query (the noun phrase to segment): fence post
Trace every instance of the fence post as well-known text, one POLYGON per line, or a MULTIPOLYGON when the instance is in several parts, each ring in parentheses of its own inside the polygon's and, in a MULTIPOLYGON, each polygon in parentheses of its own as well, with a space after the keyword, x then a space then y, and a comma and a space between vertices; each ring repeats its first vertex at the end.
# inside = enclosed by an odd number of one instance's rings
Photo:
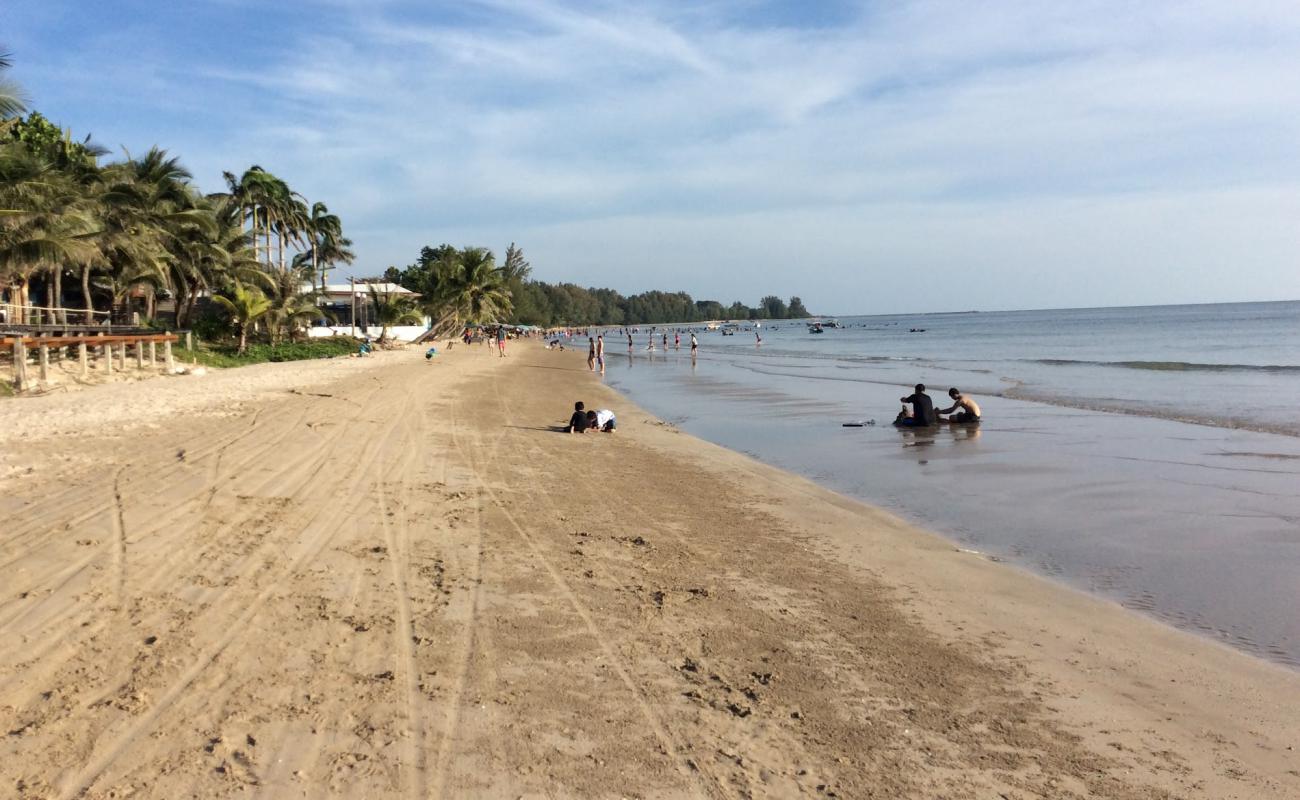
POLYGON ((125 341, 121 341, 119 344, 119 353, 121 369, 125 371, 127 367, 127 345, 125 341))
POLYGON ((156 341, 152 340, 149 343, 149 362, 151 367, 157 367, 157 360, 156 341))
POLYGON ((80 374, 82 378, 86 378, 88 374, 88 349, 85 341, 78 342, 78 355, 80 367, 80 374))
POLYGON ((138 370, 143 370, 145 365, 144 360, 144 344, 143 340, 136 340, 135 345, 136 365, 138 370))
MULTIPOLYGON (((101 353, 105 368, 105 374, 111 376, 113 372, 113 356, 111 344, 106 343, 101 346, 101 353)), ((98 336, 103 337, 104 333, 100 332, 98 336)))
POLYGON ((13 340, 13 353, 14 367, 15 387, 18 392, 23 392, 26 388, 27 383, 26 360, 26 352, 24 343, 21 336, 13 340))
POLYGON ((48 381, 49 363, 49 349, 48 345, 44 340, 45 336, 41 336, 38 345, 39 377, 41 381, 48 381))
POLYGON ((185 346, 187 351, 193 351, 193 346, 192 331, 187 330, 185 333, 185 346))
MULTIPOLYGON (((171 339, 164 340, 164 355, 166 370, 168 374, 173 374, 175 367, 171 343, 171 339)), ((170 335, 169 331, 166 335, 170 335)))

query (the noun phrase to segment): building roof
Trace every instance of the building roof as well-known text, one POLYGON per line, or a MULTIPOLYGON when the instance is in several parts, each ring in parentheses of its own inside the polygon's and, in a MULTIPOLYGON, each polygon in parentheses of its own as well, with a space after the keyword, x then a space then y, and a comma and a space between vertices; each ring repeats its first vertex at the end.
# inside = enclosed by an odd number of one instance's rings
POLYGON ((417 294, 397 284, 382 282, 366 283, 359 282, 354 285, 345 283, 341 284, 327 284, 325 290, 326 294, 347 296, 354 290, 359 295, 368 295, 371 286, 378 292, 382 293, 417 296, 417 294))

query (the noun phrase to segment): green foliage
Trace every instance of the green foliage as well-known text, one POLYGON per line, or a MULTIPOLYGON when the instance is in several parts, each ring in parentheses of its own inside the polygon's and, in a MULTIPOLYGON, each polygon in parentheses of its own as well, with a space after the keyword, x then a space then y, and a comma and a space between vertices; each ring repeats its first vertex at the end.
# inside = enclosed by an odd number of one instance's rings
POLYGON ((759 304, 759 310, 763 313, 763 317, 769 319, 785 319, 788 315, 788 308, 785 302, 780 298, 776 296, 769 295, 762 298, 759 304))
POLYGON ((198 343, 193 354, 183 351, 185 358, 192 358, 201 365, 222 368, 243 366, 256 363, 293 361, 346 356, 357 352, 360 341, 351 337, 339 336, 312 339, 302 342, 273 345, 261 343, 250 345, 241 356, 236 347, 198 343))
POLYGON ((226 337, 230 331, 230 325, 227 319, 214 310, 210 309, 195 321, 191 327, 194 336, 204 341, 214 342, 226 337))
POLYGON ((422 249, 418 261, 404 269, 390 267, 384 274, 385 279, 424 296, 428 312, 438 320, 457 320, 461 325, 508 320, 529 325, 632 325, 689 323, 718 320, 780 319, 809 316, 798 297, 792 297, 789 306, 777 296, 764 297, 756 309, 737 301, 726 307, 714 300, 695 301, 685 292, 650 291, 628 296, 607 288, 584 288, 571 283, 553 284, 530 279, 531 269, 521 250, 513 243, 507 248, 505 264, 495 268, 490 251, 480 248, 456 248, 447 244, 422 249), (486 306, 472 298, 491 297, 486 306))
POLYGON ((423 315, 420 314, 415 302, 410 296, 393 292, 381 292, 372 284, 369 288, 370 300, 373 307, 373 321, 381 327, 380 341, 385 341, 390 327, 400 325, 420 325, 423 321, 423 315))
POLYGON ((8 120, 21 114, 26 109, 26 96, 21 86, 3 75, 11 65, 9 54, 0 52, 0 121, 8 120))
POLYGON ((32 111, 27 117, 14 120, 7 132, 10 139, 26 148, 29 152, 48 159, 61 168, 93 166, 96 160, 104 151, 97 146, 89 144, 89 140, 78 142, 73 140, 70 131, 62 129, 36 111, 32 111))

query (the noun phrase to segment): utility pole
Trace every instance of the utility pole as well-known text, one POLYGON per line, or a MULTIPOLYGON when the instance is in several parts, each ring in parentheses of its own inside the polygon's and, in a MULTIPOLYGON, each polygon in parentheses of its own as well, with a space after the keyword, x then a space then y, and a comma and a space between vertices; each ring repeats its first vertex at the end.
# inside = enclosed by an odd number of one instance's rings
POLYGON ((356 329, 356 304, 355 281, 354 277, 349 277, 350 290, 351 308, 350 320, 351 324, 351 335, 355 339, 356 329))

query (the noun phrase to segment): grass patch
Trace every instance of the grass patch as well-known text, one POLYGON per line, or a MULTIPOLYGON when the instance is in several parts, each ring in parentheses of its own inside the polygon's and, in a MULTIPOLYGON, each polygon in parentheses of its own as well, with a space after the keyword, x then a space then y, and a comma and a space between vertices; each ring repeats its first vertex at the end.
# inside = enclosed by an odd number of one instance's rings
POLYGON ((238 367, 256 363, 307 360, 345 356, 357 352, 359 341, 350 337, 330 337, 299 342, 288 342, 273 346, 268 344, 250 344, 243 355, 237 354, 237 346, 233 344, 196 342, 195 350, 187 351, 183 347, 176 350, 178 359, 184 362, 192 359, 201 365, 219 368, 238 367))

